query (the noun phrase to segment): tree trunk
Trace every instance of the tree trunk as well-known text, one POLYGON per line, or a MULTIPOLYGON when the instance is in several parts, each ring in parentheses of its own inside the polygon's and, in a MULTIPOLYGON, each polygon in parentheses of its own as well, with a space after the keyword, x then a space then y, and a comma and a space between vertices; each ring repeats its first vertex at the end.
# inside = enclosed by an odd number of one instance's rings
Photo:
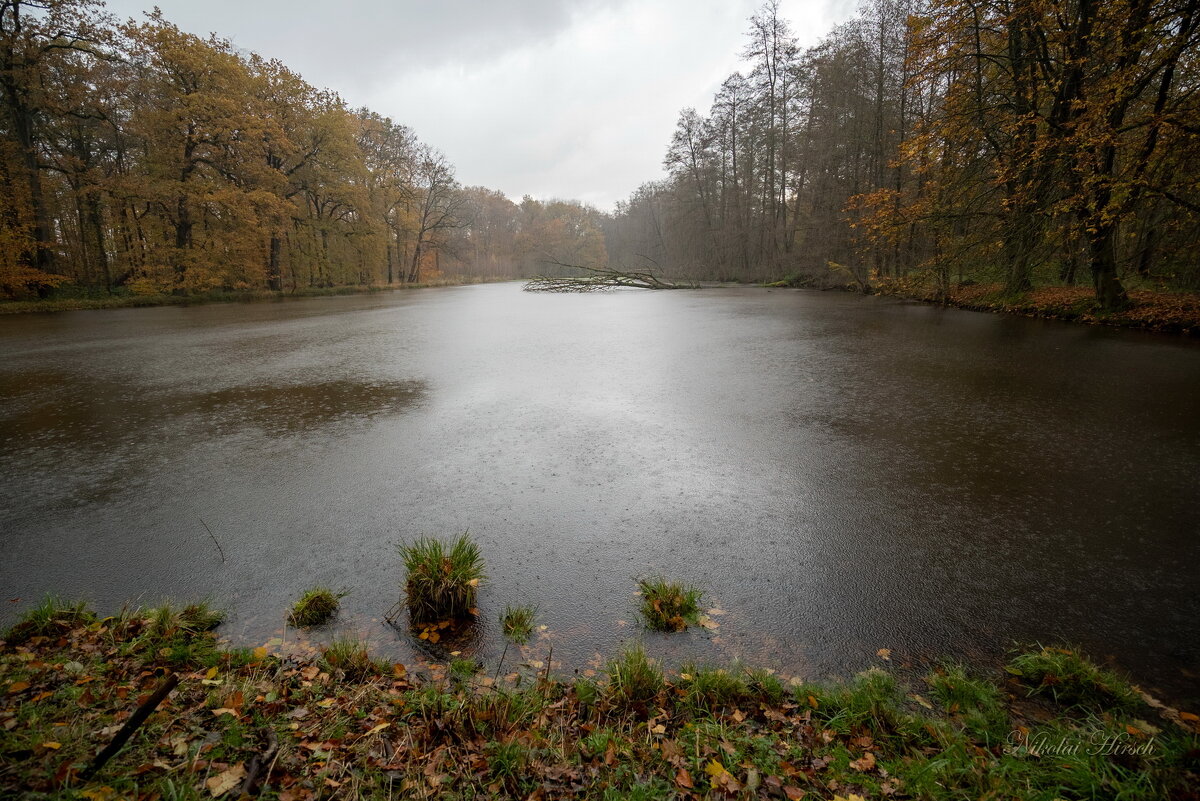
POLYGON ((1089 239, 1089 258, 1096 298, 1101 309, 1107 311, 1115 311, 1126 307, 1129 302, 1128 296, 1119 278, 1116 259, 1116 223, 1098 223, 1089 239))
POLYGON ((281 251, 281 236, 277 233, 273 233, 270 239, 267 281, 269 290, 277 292, 282 291, 282 280, 280 263, 281 251))

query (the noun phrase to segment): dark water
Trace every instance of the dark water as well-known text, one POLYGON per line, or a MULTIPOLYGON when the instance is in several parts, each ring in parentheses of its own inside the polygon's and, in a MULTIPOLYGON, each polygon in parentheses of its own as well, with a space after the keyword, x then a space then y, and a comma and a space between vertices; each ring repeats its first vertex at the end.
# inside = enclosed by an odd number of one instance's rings
POLYGON ((749 289, 571 295, 529 294, 510 284, 265 304, 68 313, 0 318, 0 603, 9 621, 49 590, 111 611, 126 601, 209 598, 233 614, 224 631, 233 641, 257 645, 280 635, 288 603, 314 582, 350 589, 337 630, 355 629, 396 659, 415 658, 414 641, 379 620, 400 592, 399 540, 470 530, 481 543, 491 578, 481 597, 484 625, 451 646, 495 662, 501 647, 494 618, 506 602, 536 603, 547 631, 523 656, 581 669, 638 634, 633 576, 660 573, 702 585, 720 628, 646 639, 667 660, 735 658, 812 678, 861 670, 885 646, 897 660, 943 654, 972 658, 996 655, 1016 640, 1073 640, 1171 696, 1195 698, 1200 649, 1200 346, 1178 338, 963 312, 850 295, 749 289), (201 518, 224 549, 224 563, 201 518))

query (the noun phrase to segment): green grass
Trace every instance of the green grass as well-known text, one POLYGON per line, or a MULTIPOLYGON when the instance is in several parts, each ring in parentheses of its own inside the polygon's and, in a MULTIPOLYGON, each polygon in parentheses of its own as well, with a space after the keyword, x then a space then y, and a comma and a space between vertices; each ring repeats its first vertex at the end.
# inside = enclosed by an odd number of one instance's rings
POLYGON ((985 678, 971 675, 963 665, 949 663, 943 665, 927 676, 925 680, 934 699, 940 702, 952 719, 959 723, 968 734, 986 747, 1004 743, 1011 733, 1004 708, 1004 695, 998 686, 985 678))
POLYGON ((360 641, 351 637, 342 637, 335 640, 322 649, 322 661, 328 670, 350 680, 360 680, 373 675, 385 675, 390 672, 390 665, 383 661, 372 658, 368 647, 360 641))
POLYGON ((536 618, 536 609, 530 605, 514 606, 508 605, 500 616, 500 623, 504 636, 516 644, 526 644, 534 629, 536 618))
POLYGON ((69 603, 54 595, 46 595, 38 605, 28 611, 19 622, 4 633, 4 639, 11 644, 19 644, 38 636, 47 636, 67 630, 80 623, 92 622, 95 618, 83 602, 69 603))
POLYGON ((750 690, 739 670, 690 665, 685 665, 680 672, 679 686, 684 692, 683 703, 697 714, 710 714, 719 710, 733 708, 750 697, 750 690))
POLYGON ((664 686, 664 678, 661 668, 647 657, 644 647, 638 642, 626 648, 619 656, 607 663, 608 687, 608 697, 622 704, 644 704, 654 699, 664 686))
POLYGON ((485 577, 480 549, 467 532, 447 544, 435 538, 422 537, 413 543, 399 546, 406 572, 404 588, 405 602, 413 623, 430 622, 475 616, 477 588, 485 577))
POLYGON ((324 624, 338 611, 340 599, 347 595, 347 591, 335 592, 328 588, 319 586, 305 591, 292 607, 288 617, 289 623, 294 626, 301 627, 306 627, 324 624))
POLYGON ((480 672, 481 666, 473 659, 454 658, 449 664, 450 675, 456 680, 462 682, 468 681, 480 672))
POLYGON ((1076 648, 1039 647, 1014 657, 1005 669, 1026 684, 1030 695, 1049 695, 1056 703, 1089 711, 1110 708, 1127 708, 1138 703, 1140 699, 1137 693, 1126 680, 1114 672, 1101 668, 1082 656, 1076 648))
POLYGON ((654 630, 672 632, 685 630, 688 625, 695 625, 699 616, 699 603, 703 593, 694 587, 668 581, 660 577, 637 580, 642 598, 640 612, 647 627, 654 630))
MULTIPOLYGON (((788 695, 775 676, 735 665, 691 667, 669 681, 636 643, 609 663, 606 680, 466 681, 467 659, 419 678, 374 662, 363 642, 334 642, 317 658, 222 652, 209 628, 216 616, 203 604, 178 610, 126 610, 100 621, 83 606, 56 602, 31 611, 28 620, 50 634, 0 646, 0 797, 81 799, 85 797, 187 799, 213 798, 207 781, 262 754, 269 729, 280 747, 260 797, 363 798, 525 798, 540 790, 546 798, 615 799, 704 798, 925 799, 1182 801, 1193 797, 1200 771, 1200 733, 1180 711, 1100 694, 1095 710, 1044 689, 1029 696, 1031 678, 1002 672, 978 673, 948 662, 923 678, 874 668, 843 684, 805 683, 788 695), (151 716, 92 784, 83 784, 69 769, 85 764, 162 678, 164 667, 185 673, 167 706, 151 716), (1116 753, 1095 747, 1107 740, 1141 749, 1116 753), (199 660, 180 666, 172 654, 180 646, 199 660), (987 726, 971 725, 972 715, 982 715, 987 726)), ((1069 664, 1039 648, 1013 658, 1028 669, 1049 657, 1056 672, 1089 675, 1094 666, 1075 652, 1069 664)))

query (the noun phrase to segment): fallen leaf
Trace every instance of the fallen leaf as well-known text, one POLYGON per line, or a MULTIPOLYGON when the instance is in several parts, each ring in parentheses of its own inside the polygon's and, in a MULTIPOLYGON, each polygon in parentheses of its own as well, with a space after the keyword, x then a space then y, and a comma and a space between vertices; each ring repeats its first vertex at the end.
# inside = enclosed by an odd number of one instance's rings
POLYGON ((11 683, 7 691, 10 695, 27 689, 31 686, 28 682, 22 681, 11 683))
POLYGON ((934 709, 934 706, 925 698, 917 694, 909 694, 908 697, 927 709, 934 709))
POLYGON ((240 763, 209 779, 205 783, 212 797, 219 797, 239 784, 246 777, 246 771, 244 764, 240 763))
POLYGON ((877 656, 886 661, 890 661, 891 650, 887 648, 880 648, 877 652, 877 656))
POLYGON ((864 772, 871 770, 875 767, 876 762, 874 754, 868 751, 859 759, 850 761, 849 766, 856 770, 864 772))
POLYGON ((238 710, 231 708, 218 708, 211 711, 215 718, 225 714, 235 717, 239 717, 239 713, 238 710))
POLYGON ((84 790, 79 794, 90 801, 107 801, 115 796, 116 792, 115 789, 109 786, 103 786, 99 788, 84 790))
POLYGON ((387 728, 391 725, 390 722, 384 722, 375 726, 368 731, 367 731, 365 736, 369 736, 377 733, 387 728))
POLYGON ((693 789, 694 787, 693 781, 688 771, 683 768, 679 768, 675 776, 675 783, 679 786, 686 789, 693 789))
POLYGON ((267 656, 268 650, 265 646, 260 646, 252 650, 253 659, 260 660, 264 659, 267 656))
POLYGON ((318 702, 317 706, 327 709, 333 706, 336 702, 336 698, 327 698, 318 702))
POLYGON ((698 620, 699 625, 708 630, 715 630, 719 628, 720 624, 712 618, 706 615, 701 615, 698 620))
POLYGON ((787 798, 791 801, 798 801, 804 798, 807 793, 802 789, 791 786, 783 787, 783 790, 787 798))
POLYGON ((48 749, 57 750, 61 748, 61 744, 57 742, 50 741, 40 743, 40 747, 48 749))

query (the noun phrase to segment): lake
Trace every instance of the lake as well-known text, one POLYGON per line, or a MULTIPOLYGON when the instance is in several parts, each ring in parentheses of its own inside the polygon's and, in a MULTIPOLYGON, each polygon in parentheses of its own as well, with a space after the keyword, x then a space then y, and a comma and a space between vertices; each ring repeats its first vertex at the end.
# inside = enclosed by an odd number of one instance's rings
POLYGON ((400 660, 446 656, 383 622, 403 579, 396 542, 470 530, 488 560, 480 626, 450 644, 495 666, 504 650, 495 619, 506 603, 535 603, 546 630, 524 653, 505 652, 506 665, 548 657, 561 672, 587 668, 639 635, 667 662, 741 660, 807 678, 848 675, 873 663, 881 647, 898 663, 995 657, 1017 641, 1071 641, 1176 699, 1196 699, 1200 651, 1200 343, 1178 337, 983 314, 850 294, 751 288, 565 295, 525 293, 512 283, 279 302, 21 315, 0 318, 0 604, 7 623, 49 591, 112 612, 125 602, 208 599, 231 614, 221 632, 238 645, 297 639, 282 623, 292 600, 314 583, 350 590, 332 632, 359 632, 381 653, 400 660), (634 578, 656 573, 702 586, 718 627, 660 636, 639 631, 634 578))

